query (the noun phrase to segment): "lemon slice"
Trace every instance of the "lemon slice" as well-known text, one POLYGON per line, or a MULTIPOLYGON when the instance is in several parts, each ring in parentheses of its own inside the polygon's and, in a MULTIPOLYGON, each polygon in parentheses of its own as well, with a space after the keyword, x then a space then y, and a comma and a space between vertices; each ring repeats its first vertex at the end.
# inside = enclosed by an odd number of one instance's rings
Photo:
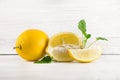
POLYGON ((101 54, 101 48, 99 47, 95 47, 94 45, 94 47, 83 49, 69 49, 68 52, 71 57, 79 62, 91 62, 98 58, 101 54))
POLYGON ((48 48, 47 46, 46 52, 47 52, 49 56, 53 57, 54 60, 59 61, 71 61, 74 59, 70 57, 68 53, 68 49, 73 48, 71 49, 76 48, 74 49, 79 48, 82 46, 82 42, 80 38, 75 34, 71 32, 62 32, 57 34, 56 34, 50 38, 50 39, 48 43, 48 48))

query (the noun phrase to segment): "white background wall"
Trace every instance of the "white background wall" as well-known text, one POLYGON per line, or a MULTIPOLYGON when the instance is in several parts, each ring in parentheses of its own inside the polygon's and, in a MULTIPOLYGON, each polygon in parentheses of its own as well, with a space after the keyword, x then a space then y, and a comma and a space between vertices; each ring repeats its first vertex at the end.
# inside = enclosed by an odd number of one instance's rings
POLYGON ((50 36, 51 36, 56 33, 66 31, 71 31, 79 35, 81 35, 77 27, 77 24, 79 20, 84 19, 86 20, 87 24, 88 33, 91 33, 93 37, 99 36, 103 36, 108 38, 109 40, 109 42, 101 43, 105 45, 104 52, 104 53, 109 54, 117 54, 119 53, 120 45, 119 43, 120 39, 120 29, 119 31, 120 23, 120 0, 0 0, 0 46, 0 54, 12 54, 16 53, 12 50, 13 45, 14 47, 16 37, 23 31, 30 28, 36 28, 40 29, 44 31, 50 36))

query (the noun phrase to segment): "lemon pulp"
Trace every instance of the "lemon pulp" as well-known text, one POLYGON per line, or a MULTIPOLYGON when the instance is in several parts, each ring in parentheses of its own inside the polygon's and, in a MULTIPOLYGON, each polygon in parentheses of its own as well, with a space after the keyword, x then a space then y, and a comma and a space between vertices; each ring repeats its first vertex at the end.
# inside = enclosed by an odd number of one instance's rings
POLYGON ((52 57, 53 57, 54 60, 59 61, 72 61, 73 59, 69 56, 68 51, 69 48, 80 48, 82 44, 82 42, 80 38, 75 34, 71 32, 61 32, 63 33, 59 33, 53 36, 51 37, 53 38, 50 38, 47 49, 46 50, 46 51, 48 54, 49 55, 52 57))
POLYGON ((98 58, 101 54, 102 52, 101 53, 101 48, 99 47, 90 47, 92 48, 82 49, 69 49, 68 52, 71 57, 79 62, 91 62, 98 58))

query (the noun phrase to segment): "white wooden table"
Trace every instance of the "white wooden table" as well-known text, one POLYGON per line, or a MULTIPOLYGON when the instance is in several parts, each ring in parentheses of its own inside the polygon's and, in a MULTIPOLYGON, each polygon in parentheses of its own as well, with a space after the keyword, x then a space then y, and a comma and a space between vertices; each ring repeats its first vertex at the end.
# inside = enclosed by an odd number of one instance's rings
POLYGON ((120 39, 120 38, 116 38, 110 37, 112 38, 107 38, 110 40, 107 42, 99 42, 100 44, 104 44, 103 54, 99 59, 94 61, 95 62, 87 63, 74 63, 54 62, 50 64, 35 64, 32 62, 28 62, 24 60, 17 55, 16 54, 15 50, 12 49, 15 43, 15 40, 9 40, 1 39, 0 50, 0 80, 120 80, 120 44, 118 44, 118 42, 120 39), (4 54, 5 53, 7 54, 4 54))
POLYGON ((120 80, 120 55, 103 55, 97 60, 91 63, 62 63, 54 62, 50 64, 34 64, 33 62, 29 62, 25 61, 18 56, 19 55, 2 55, 4 56, 0 56, 0 79, 3 80, 120 80))

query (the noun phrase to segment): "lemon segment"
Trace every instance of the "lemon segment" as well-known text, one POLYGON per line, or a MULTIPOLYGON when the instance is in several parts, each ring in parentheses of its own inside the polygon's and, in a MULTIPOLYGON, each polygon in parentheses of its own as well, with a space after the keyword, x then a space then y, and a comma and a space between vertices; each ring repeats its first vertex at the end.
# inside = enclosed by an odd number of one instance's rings
POLYGON ((82 44, 82 40, 75 34, 71 32, 63 32, 56 34, 50 38, 49 43, 48 41, 48 46, 46 50, 46 52, 47 52, 49 56, 53 57, 54 60, 59 61, 73 61, 73 58, 70 57, 68 53, 68 49, 71 48, 80 48, 82 44))
POLYGON ((71 57, 79 62, 91 62, 98 58, 101 54, 102 52, 101 53, 101 48, 99 47, 90 47, 92 48, 82 49, 69 49, 68 52, 71 57))
POLYGON ((65 62, 73 61, 73 58, 70 57, 68 53, 67 49, 66 49, 63 47, 64 48, 60 47, 62 48, 58 47, 56 47, 54 48, 50 47, 46 49, 46 51, 51 58, 52 56, 55 61, 67 61, 65 62))

